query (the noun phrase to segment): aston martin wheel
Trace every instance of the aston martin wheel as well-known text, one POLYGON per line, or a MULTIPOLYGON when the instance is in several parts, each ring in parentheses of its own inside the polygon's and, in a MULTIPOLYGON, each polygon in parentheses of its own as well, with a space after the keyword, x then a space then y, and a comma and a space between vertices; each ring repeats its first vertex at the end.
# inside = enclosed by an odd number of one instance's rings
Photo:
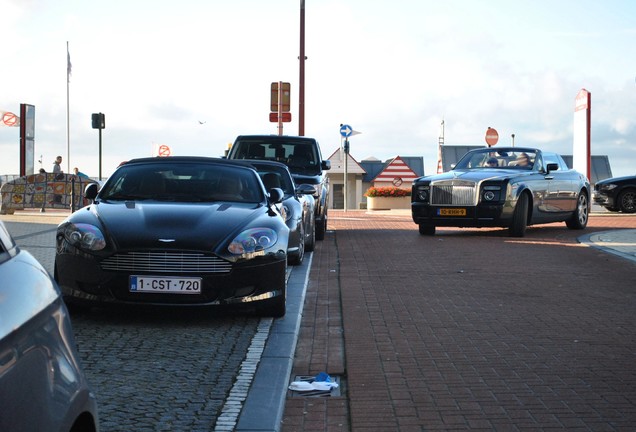
POLYGON ((325 237, 325 235, 327 228, 327 216, 326 211, 325 213, 321 219, 316 224, 316 233, 315 231, 316 240, 322 241, 325 237))
POLYGON ((304 259, 305 249, 305 236, 304 225, 300 222, 298 230, 299 231, 298 235, 299 241, 297 250, 295 254, 289 256, 289 264, 294 265, 301 265, 304 259))
POLYGON ((575 210, 570 219, 566 220, 566 226, 571 229, 584 229, 587 225, 589 214, 589 209, 587 193, 585 191, 581 191, 577 199, 577 205, 575 210))
POLYGON ((524 237, 527 226, 528 216, 528 209, 529 201, 527 193, 523 193, 519 196, 513 215, 512 222, 509 229, 511 237, 524 237))
POLYGON ((312 252, 315 250, 316 238, 315 215, 311 214, 310 232, 306 234, 305 252, 312 252))

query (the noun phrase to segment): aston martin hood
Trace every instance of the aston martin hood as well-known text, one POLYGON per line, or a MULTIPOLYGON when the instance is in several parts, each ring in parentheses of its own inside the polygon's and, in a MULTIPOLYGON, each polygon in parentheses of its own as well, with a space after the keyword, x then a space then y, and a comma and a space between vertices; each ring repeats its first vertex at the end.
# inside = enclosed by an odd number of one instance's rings
POLYGON ((181 203, 173 205, 164 203, 119 202, 111 203, 101 202, 93 207, 101 223, 101 228, 108 227, 104 235, 120 250, 146 248, 169 249, 188 249, 192 246, 200 250, 203 242, 204 248, 215 249, 220 243, 230 240, 244 228, 257 226, 266 218, 279 216, 267 216, 268 209, 262 205, 225 203, 213 204, 208 203, 185 205, 181 203))

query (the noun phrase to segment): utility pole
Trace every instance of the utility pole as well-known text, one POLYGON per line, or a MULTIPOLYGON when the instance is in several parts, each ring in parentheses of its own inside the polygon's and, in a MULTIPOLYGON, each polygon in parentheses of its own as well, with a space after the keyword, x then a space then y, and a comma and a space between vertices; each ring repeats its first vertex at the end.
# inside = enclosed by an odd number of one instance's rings
POLYGON ((305 53, 305 0, 300 0, 300 43, 299 66, 299 110, 298 114, 299 118, 299 129, 298 136, 305 136, 305 114, 304 110, 305 100, 305 62, 306 58, 305 53))

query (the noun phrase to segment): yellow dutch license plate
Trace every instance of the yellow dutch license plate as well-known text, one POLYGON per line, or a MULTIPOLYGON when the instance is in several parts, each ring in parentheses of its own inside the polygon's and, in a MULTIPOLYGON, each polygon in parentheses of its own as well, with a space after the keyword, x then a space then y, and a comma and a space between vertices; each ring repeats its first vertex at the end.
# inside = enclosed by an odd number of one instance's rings
POLYGON ((466 209, 464 208, 441 208, 443 209, 438 209, 438 215, 441 216, 466 216, 466 209))

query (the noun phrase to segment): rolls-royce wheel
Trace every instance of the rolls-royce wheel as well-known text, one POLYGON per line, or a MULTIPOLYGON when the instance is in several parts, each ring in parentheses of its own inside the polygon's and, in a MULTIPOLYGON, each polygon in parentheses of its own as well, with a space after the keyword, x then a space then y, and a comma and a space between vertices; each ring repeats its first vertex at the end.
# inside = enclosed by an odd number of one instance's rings
POLYGON ((523 237, 525 234, 527 226, 528 212, 528 208, 529 202, 527 193, 522 193, 517 202, 513 215, 512 222, 509 229, 510 235, 513 237, 523 237))
POLYGON ((581 191, 577 199, 577 203, 576 208, 570 219, 566 220, 566 226, 571 229, 584 229, 587 225, 589 214, 588 198, 585 191, 581 191))
POLYGON ((436 228, 434 225, 429 225, 420 223, 419 226, 419 231, 420 235, 427 235, 431 236, 435 234, 436 228))

